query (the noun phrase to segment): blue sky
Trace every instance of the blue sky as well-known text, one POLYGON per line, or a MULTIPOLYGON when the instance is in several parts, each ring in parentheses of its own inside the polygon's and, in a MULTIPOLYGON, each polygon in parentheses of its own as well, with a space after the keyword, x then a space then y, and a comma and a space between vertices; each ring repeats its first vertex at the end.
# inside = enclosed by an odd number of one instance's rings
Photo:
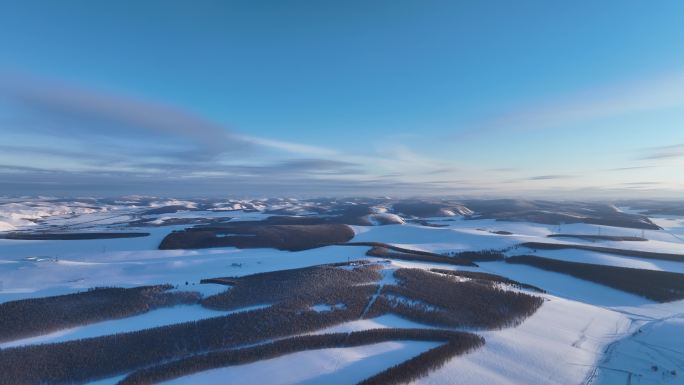
POLYGON ((666 197, 679 195, 684 184, 684 49, 684 4, 680 1, 579 1, 573 2, 511 1, 136 1, 98 2, 5 1, 0 8, 0 188, 10 194, 25 194, 308 195, 419 195, 430 194, 507 196, 666 197))

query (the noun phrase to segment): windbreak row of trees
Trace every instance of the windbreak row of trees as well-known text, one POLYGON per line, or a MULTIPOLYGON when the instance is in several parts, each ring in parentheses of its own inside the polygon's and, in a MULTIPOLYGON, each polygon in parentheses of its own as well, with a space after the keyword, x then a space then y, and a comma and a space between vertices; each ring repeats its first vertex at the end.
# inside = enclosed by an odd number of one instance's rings
POLYGON ((439 367, 452 357, 483 345, 484 341, 481 337, 468 333, 426 329, 376 329, 349 333, 339 333, 291 337, 282 340, 247 348, 220 351, 202 354, 136 371, 120 381, 117 385, 148 385, 211 369, 248 363, 302 351, 319 349, 352 347, 390 341, 432 341, 445 343, 401 364, 390 368, 360 383, 363 384, 395 384, 406 383, 426 375, 429 371, 439 367))
POLYGON ((532 285, 513 280, 509 278, 489 273, 469 271, 436 269, 430 269, 430 271, 441 274, 445 274, 451 276, 467 278, 475 281, 478 283, 491 286, 492 284, 497 283, 508 285, 520 289, 525 289, 535 291, 540 293, 544 293, 546 292, 542 289, 532 285))
POLYGON ((398 281, 399 285, 386 285, 366 316, 370 318, 391 312, 418 322, 439 326, 458 327, 467 327, 493 329, 514 326, 535 312, 543 304, 543 298, 524 293, 501 289, 489 283, 476 280, 461 281, 451 277, 419 269, 398 269, 394 274, 398 281))
POLYGON ((654 252, 628 249, 622 249, 598 246, 594 246, 577 244, 564 244, 537 242, 528 242, 518 245, 520 246, 535 250, 550 250, 571 249, 584 250, 610 254, 648 259, 654 259, 684 262, 684 254, 678 254, 654 252))
POLYGON ((387 369, 378 374, 358 383, 357 385, 392 385, 409 383, 426 376, 429 372, 440 368, 453 357, 462 354, 466 353, 479 347, 485 343, 482 337, 477 336, 478 340, 469 337, 466 341, 451 338, 448 343, 444 344, 420 354, 408 360, 387 369))
POLYGON ((462 266, 478 266, 470 260, 457 256, 452 257, 438 254, 400 249, 386 245, 382 245, 380 246, 374 246, 365 254, 368 256, 390 259, 435 263, 439 263, 462 266))
POLYGON ((598 240, 617 241, 632 241, 643 242, 648 240, 642 237, 634 236, 615 236, 607 235, 585 234, 550 234, 546 237, 555 238, 574 238, 583 240, 594 241, 598 240))
POLYGON ((550 271, 562 273, 597 283, 644 297, 659 302, 666 302, 684 299, 684 274, 671 272, 641 269, 592 264, 565 261, 529 255, 524 255, 506 258, 506 263, 524 264, 550 271))
POLYGON ((184 304, 198 303, 200 296, 198 292, 168 292, 172 285, 157 285, 128 288, 96 288, 83 292, 57 296, 25 299, 0 303, 0 342, 14 340, 52 332, 58 330, 106 320, 123 318, 143 313, 156 308, 184 304))
POLYGON ((483 262, 503 260, 505 258, 504 254, 500 251, 496 250, 479 250, 477 251, 465 251, 454 253, 455 257, 463 258, 472 261, 479 261, 483 262))

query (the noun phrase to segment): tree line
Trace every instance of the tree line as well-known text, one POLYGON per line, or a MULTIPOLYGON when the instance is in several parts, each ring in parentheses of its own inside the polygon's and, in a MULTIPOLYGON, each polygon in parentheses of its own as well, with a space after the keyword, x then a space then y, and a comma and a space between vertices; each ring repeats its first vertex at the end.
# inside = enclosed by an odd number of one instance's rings
POLYGON ((520 289, 525 289, 535 291, 541 293, 545 293, 545 290, 532 285, 513 280, 509 278, 493 274, 481 272, 456 270, 430 269, 430 271, 437 273, 466 278, 477 281, 478 283, 490 285, 497 283, 508 285, 520 289))
POLYGON ((116 385, 149 385, 212 369, 249 363, 303 351, 320 349, 353 347, 389 341, 427 341, 444 342, 441 345, 400 364, 389 368, 361 382, 365 385, 383 385, 407 383, 426 375, 429 371, 438 368, 454 356, 477 348, 484 344, 484 338, 470 333, 428 329, 375 329, 348 333, 337 333, 314 335, 296 336, 252 347, 212 352, 201 354, 139 370, 129 375, 116 385))
POLYGON ((584 250, 610 254, 649 259, 654 259, 684 262, 684 254, 678 254, 644 251, 638 250, 611 248, 609 247, 595 246, 576 244, 564 244, 537 242, 526 242, 519 245, 520 246, 535 250, 549 250, 572 249, 584 250))
POLYGON ((466 266, 478 266, 470 260, 458 256, 448 256, 432 253, 428 253, 416 251, 405 251, 395 250, 398 248, 390 247, 387 245, 380 246, 374 246, 366 252, 367 256, 377 257, 381 258, 414 261, 433 263, 442 263, 451 265, 466 266))
POLYGON ((565 261, 529 255, 523 255, 506 258, 506 263, 525 264, 545 270, 562 273, 638 295, 661 303, 684 299, 684 274, 671 272, 622 267, 583 263, 565 261))
POLYGON ((483 262, 503 260, 505 258, 504 254, 500 251, 496 250, 480 250, 476 251, 466 251, 458 252, 453 254, 454 256, 466 259, 472 261, 479 261, 483 262))
POLYGON ((106 320, 123 318, 143 313, 156 308, 181 304, 197 303, 200 298, 199 293, 191 292, 168 292, 172 285, 157 285, 128 288, 94 288, 84 292, 48 297, 25 299, 0 303, 0 342, 14 340, 52 332, 58 330, 106 320))

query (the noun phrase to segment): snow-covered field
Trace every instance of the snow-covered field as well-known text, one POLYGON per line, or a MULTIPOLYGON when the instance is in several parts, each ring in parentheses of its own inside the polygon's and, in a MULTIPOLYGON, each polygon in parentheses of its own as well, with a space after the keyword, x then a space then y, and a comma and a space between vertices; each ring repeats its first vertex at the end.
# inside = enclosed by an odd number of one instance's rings
MULTIPOLYGON (((486 262, 463 269, 497 274, 546 289, 544 306, 518 326, 494 331, 475 331, 486 339, 485 346, 455 359, 415 383, 424 384, 639 384, 684 384, 684 301, 659 304, 641 297, 566 275, 503 262, 486 262)), ((271 215, 260 211, 243 211, 244 206, 265 208, 248 202, 228 202, 212 210, 183 211, 144 216, 158 226, 132 227, 126 225, 150 207, 177 205, 195 209, 193 201, 161 201, 140 206, 136 200, 97 206, 82 202, 53 202, 47 199, 27 201, 5 199, 0 202, 0 231, 60 229, 64 231, 142 231, 151 233, 149 237, 114 239, 29 241, 0 239, 0 302, 74 292, 97 286, 134 286, 166 283, 207 295, 226 289, 218 284, 199 284, 200 279, 221 276, 235 276, 365 258, 366 246, 331 246, 297 252, 262 249, 221 248, 197 250, 157 250, 160 241, 169 232, 188 227, 184 225, 164 226, 164 222, 173 219, 230 217, 234 220, 261 220, 271 215)), ((447 227, 430 227, 409 223, 382 208, 375 216, 385 215, 397 224, 371 226, 354 226, 354 241, 376 241, 418 250, 444 252, 510 248, 522 242, 571 243, 649 251, 684 254, 684 218, 671 217, 650 218, 664 230, 644 230, 645 242, 588 241, 546 237, 559 231, 558 226, 531 223, 464 219, 459 216, 429 219, 447 227), (511 235, 495 234, 504 230, 511 235)), ((396 341, 351 348, 307 351, 244 365, 213 370, 176 379, 166 384, 206 384, 229 383, 254 384, 346 384, 356 382, 434 347, 436 343, 396 341)), ((30 344, 65 341, 133 330, 227 314, 193 305, 159 309, 129 318, 102 322, 2 344, 0 348, 30 344)), ((655 260, 570 249, 538 252, 545 257, 580 262, 684 273, 684 262, 655 260)), ((346 332, 386 327, 430 327, 387 314, 379 318, 346 323, 318 332, 346 332)), ((641 230, 583 224, 563 225, 562 233, 641 236, 641 230)), ((393 261, 391 266, 457 268, 452 266, 414 262, 393 261)), ((309 214, 309 207, 298 206, 295 200, 282 202, 280 207, 309 214)), ((100 385, 116 383, 120 376, 95 382, 100 385)))
POLYGON ((248 364, 212 370, 164 382, 165 385, 219 384, 233 382, 239 379, 239 383, 247 385, 274 384, 281 385, 292 384, 305 385, 326 384, 343 385, 356 383, 378 372, 378 368, 384 368, 398 364, 438 345, 438 343, 413 341, 393 341, 352 348, 339 348, 315 350, 295 353, 289 355, 248 364))

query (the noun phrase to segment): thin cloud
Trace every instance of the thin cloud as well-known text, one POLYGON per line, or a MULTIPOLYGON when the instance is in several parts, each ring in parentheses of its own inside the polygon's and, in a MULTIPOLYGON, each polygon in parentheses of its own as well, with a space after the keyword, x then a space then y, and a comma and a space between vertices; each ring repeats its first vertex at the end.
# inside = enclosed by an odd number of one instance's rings
POLYGON ((638 158, 644 160, 655 160, 670 159, 684 157, 684 144, 676 144, 674 145, 669 145, 665 146, 653 147, 645 149, 646 154, 638 158))
MULTIPOLYGON (((240 159, 255 160, 293 154, 296 158, 276 166, 253 166, 252 170, 258 169, 265 173, 276 168, 281 174, 289 169, 289 174, 309 171, 313 173, 361 173, 360 165, 349 162, 318 159, 342 156, 338 151, 327 148, 246 135, 232 131, 221 125, 177 107, 126 96, 112 94, 49 80, 0 74, 0 106, 7 105, 12 113, 6 120, 3 131, 16 134, 29 134, 29 145, 2 145, 2 150, 24 156, 35 154, 36 163, 42 157, 61 157, 65 163, 80 162, 86 167, 97 166, 113 169, 138 167, 142 173, 161 169, 170 172, 218 172, 230 167, 218 166, 222 170, 214 170, 225 158, 234 159, 234 155, 240 155, 240 159), (51 147, 49 137, 71 139, 71 147, 51 147)), ((250 167, 242 166, 244 172, 250 167)))
POLYGON ((641 169, 643 169, 654 168, 658 166, 649 165, 647 166, 636 166, 620 167, 616 168, 606 169, 606 171, 612 171, 616 172, 625 171, 629 171, 641 169))
POLYGON ((303 155, 318 156, 332 156, 339 155, 338 151, 323 147, 307 145, 293 142, 283 141, 259 137, 244 135, 236 135, 235 137, 248 143, 283 151, 290 153, 294 153, 303 155))
POLYGON ((28 115, 25 120, 36 130, 50 129, 63 134, 80 134, 92 136, 153 135, 169 138, 178 138, 201 146, 207 153, 214 154, 229 150, 242 149, 250 144, 236 137, 224 127, 179 108, 127 96, 126 97, 41 79, 1 76, 0 81, 0 96, 12 105, 18 107, 14 110, 19 113, 23 112, 28 115))
MULTIPOLYGON (((291 170, 287 173, 280 173, 274 170, 280 166, 271 167, 272 173, 264 175, 263 171, 270 168, 266 166, 261 170, 250 170, 258 173, 257 177, 248 173, 241 175, 238 169, 227 170, 222 173, 203 173, 199 175, 151 174, 123 171, 93 171, 75 172, 56 170, 33 169, 0 165, 0 189, 7 194, 21 194, 26 191, 30 191, 34 194, 72 194, 107 196, 116 196, 133 192, 140 194, 189 196, 216 195, 262 195, 271 196, 294 195, 312 196, 330 194, 385 194, 388 190, 399 194, 420 193, 435 187, 435 193, 446 191, 438 186, 392 180, 352 179, 335 178, 333 174, 330 178, 318 178, 307 172, 293 175, 291 170), (231 173, 230 177, 226 178, 226 173, 231 173)), ((307 170, 312 166, 306 165, 307 170)))
POLYGON ((550 180, 565 179, 574 178, 574 176, 570 175, 556 174, 552 174, 554 175, 545 175, 533 176, 526 179, 526 180, 533 181, 546 180, 550 180))
POLYGON ((497 168, 489 169, 486 171, 493 172, 497 172, 506 173, 519 171, 521 170, 517 168, 513 168, 509 167, 510 168, 497 168))
POLYGON ((650 79, 643 81, 591 89, 548 102, 541 102, 529 107, 501 113, 493 118, 485 120, 458 133, 456 137, 467 137, 489 132, 531 130, 556 128, 565 124, 582 122, 609 116, 614 116, 643 111, 649 111, 680 106, 684 106, 684 71, 664 77, 650 79))
MULTIPOLYGON (((578 177, 559 174, 539 175, 508 181, 492 180, 480 171, 428 156, 402 144, 379 142, 376 152, 349 154, 330 148, 243 134, 180 108, 138 99, 49 82, 31 80, 0 78, 0 103, 9 103, 13 108, 7 110, 20 116, 16 130, 41 140, 26 140, 18 144, 3 143, 0 152, 11 153, 0 167, 0 186, 5 186, 8 192, 44 191, 30 186, 50 186, 43 190, 71 192, 129 193, 190 192, 200 189, 208 193, 262 193, 313 192, 317 194, 351 191, 358 193, 401 194, 411 192, 478 191, 500 187, 506 183, 520 184, 520 191, 547 188, 553 181, 578 177), (51 144, 49 139, 61 135, 69 138, 69 145, 51 144), (21 163, 22 159, 41 158, 40 161, 21 163), (51 161, 64 158, 64 163, 51 161)), ((684 144, 647 149, 644 159, 660 159, 684 156, 684 144)), ((511 178, 520 178, 523 169, 499 168, 485 171, 508 173, 511 178)), ((574 116, 594 116, 586 110, 576 109, 583 112, 574 116)), ((626 171, 638 167, 623 167, 614 171, 626 171)), ((6 123, 3 133, 15 128, 6 123)))
POLYGON ((664 184, 663 182, 645 181, 640 181, 638 182, 625 182, 621 184, 624 185, 632 185, 636 186, 643 185, 659 185, 664 184))
POLYGON ((446 174, 456 173, 463 170, 461 168, 453 167, 444 167, 436 169, 427 171, 423 174, 427 175, 431 175, 446 174))
POLYGON ((36 146, 10 145, 6 145, 2 144, 0 147, 0 151, 4 153, 36 154, 46 155, 50 155, 69 158, 78 157, 86 157, 90 156, 90 153, 83 151, 74 151, 62 149, 51 148, 36 146))
POLYGON ((289 159, 262 165, 219 165, 215 166, 214 170, 224 172, 226 176, 237 175, 249 175, 260 178, 270 179, 288 177, 286 178, 299 177, 316 177, 330 175, 349 175, 360 176, 366 173, 359 164, 350 162, 325 159, 305 158, 300 159, 289 159))
POLYGON ((331 148, 268 138, 235 132, 222 125, 178 107, 132 97, 94 90, 50 80, 0 74, 0 102, 10 106, 11 116, 7 116, 3 130, 18 135, 30 135, 22 141, 31 145, 18 145, 11 149, 16 155, 13 164, 20 164, 25 160, 37 168, 52 168, 82 172, 100 169, 107 172, 128 172, 160 178, 208 176, 230 178, 236 177, 273 179, 285 175, 295 179, 310 178, 354 177, 393 174, 398 176, 386 180, 427 183, 426 176, 454 174, 461 171, 452 164, 426 157, 401 144, 382 143, 374 153, 346 154, 331 148), (68 145, 52 146, 50 138, 70 139, 68 145))

